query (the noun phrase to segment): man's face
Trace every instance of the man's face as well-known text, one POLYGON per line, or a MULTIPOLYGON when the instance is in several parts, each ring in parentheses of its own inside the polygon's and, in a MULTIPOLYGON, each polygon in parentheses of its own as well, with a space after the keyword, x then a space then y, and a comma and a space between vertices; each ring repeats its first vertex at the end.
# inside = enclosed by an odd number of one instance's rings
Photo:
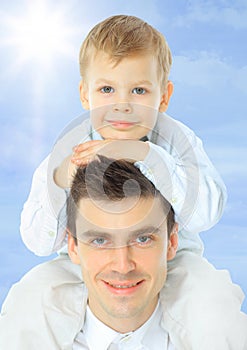
POLYGON ((158 295, 165 282, 167 273, 167 260, 172 259, 175 255, 177 240, 176 229, 168 243, 167 232, 166 215, 159 198, 138 200, 129 198, 119 202, 112 203, 107 201, 93 203, 90 199, 84 199, 79 206, 80 213, 76 222, 78 245, 76 246, 72 237, 69 238, 69 251, 72 261, 81 265, 83 278, 88 290, 88 299, 91 310, 101 321, 120 332, 136 329, 148 319, 154 310, 158 300, 158 295))
POLYGON ((112 61, 108 55, 103 52, 99 52, 92 58, 88 67, 84 81, 80 85, 80 95, 84 108, 91 110, 91 118, 94 129, 98 131, 103 138, 110 139, 139 139, 147 134, 154 126, 156 122, 159 110, 163 112, 167 109, 170 96, 172 92, 170 81, 164 92, 161 88, 161 83, 158 74, 157 61, 155 57, 149 54, 137 55, 122 59, 118 64, 112 61))

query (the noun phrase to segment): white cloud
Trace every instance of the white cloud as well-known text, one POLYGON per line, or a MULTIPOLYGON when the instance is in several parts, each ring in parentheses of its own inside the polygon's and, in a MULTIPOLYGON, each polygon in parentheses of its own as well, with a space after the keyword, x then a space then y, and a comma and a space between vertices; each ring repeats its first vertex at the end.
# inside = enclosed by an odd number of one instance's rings
POLYGON ((155 26, 159 23, 164 23, 164 16, 159 12, 158 7, 159 0, 145 0, 145 2, 141 2, 138 0, 133 0, 129 2, 123 0, 113 1, 108 1, 107 5, 103 2, 99 0, 92 0, 89 2, 83 2, 83 6, 82 4, 77 5, 78 7, 78 12, 80 15, 83 14, 84 21, 88 24, 88 29, 89 29, 105 18, 115 15, 120 14, 134 15, 143 19, 155 26))
POLYGON ((243 93, 247 94, 247 66, 239 67, 234 66, 222 58, 218 54, 207 52, 190 52, 183 55, 174 56, 173 61, 173 66, 171 78, 174 81, 190 87, 199 87, 209 89, 221 88, 226 89, 234 88, 243 93))
POLYGON ((247 79, 247 66, 242 67, 242 68, 235 71, 235 77, 233 81, 234 84, 236 88, 247 93, 247 83, 246 85, 247 79))
MULTIPOLYGON (((207 134, 209 138, 216 142, 218 141, 219 137, 222 138, 223 136, 226 140, 230 140, 224 144, 226 146, 232 143, 233 138, 235 139, 242 140, 246 140, 246 120, 245 116, 242 120, 240 119, 236 120, 233 118, 228 122, 217 126, 215 125, 208 125, 208 127, 204 128, 204 130, 207 134)), ((246 147, 247 145, 247 141, 246 143, 246 147)), ((236 147, 236 142, 235 145, 236 147)))
POLYGON ((48 153, 47 147, 45 141, 45 136, 41 133, 34 129, 34 127, 19 123, 12 126, 8 122, 8 124, 2 126, 2 130, 1 149, 2 149, 0 163, 1 168, 7 172, 12 171, 16 166, 20 166, 22 171, 28 167, 32 167, 37 166, 44 157, 45 154, 48 153))
POLYGON ((175 26, 187 27, 194 23, 208 23, 223 24, 227 26, 232 27, 235 29, 243 29, 247 28, 247 3, 243 1, 234 2, 234 3, 227 1, 221 1, 217 3, 217 5, 215 1, 200 1, 194 0, 189 3, 186 13, 182 15, 177 16, 174 22, 175 26))
MULTIPOLYGON (((234 140, 231 139, 230 144, 225 144, 224 146, 214 145, 207 147, 207 152, 210 156, 217 168, 224 177, 230 177, 232 176, 240 178, 247 178, 247 166, 245 161, 247 152, 247 147, 241 146, 234 146, 234 140)), ((224 137, 227 139, 227 136, 224 137)), ((246 130, 246 125, 245 128, 246 130)))

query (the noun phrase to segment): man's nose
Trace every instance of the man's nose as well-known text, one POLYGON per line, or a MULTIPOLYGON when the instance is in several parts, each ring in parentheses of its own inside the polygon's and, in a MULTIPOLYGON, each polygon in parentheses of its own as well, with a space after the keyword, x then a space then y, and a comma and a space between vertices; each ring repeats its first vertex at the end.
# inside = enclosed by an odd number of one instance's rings
POLYGON ((123 274, 127 274, 129 272, 134 270, 136 266, 134 261, 133 258, 133 253, 131 247, 127 246, 123 246, 125 247, 113 248, 112 251, 112 257, 111 266, 112 270, 123 274))
POLYGON ((129 113, 133 112, 132 111, 132 107, 130 103, 126 102, 118 102, 113 105, 113 108, 114 112, 129 113))

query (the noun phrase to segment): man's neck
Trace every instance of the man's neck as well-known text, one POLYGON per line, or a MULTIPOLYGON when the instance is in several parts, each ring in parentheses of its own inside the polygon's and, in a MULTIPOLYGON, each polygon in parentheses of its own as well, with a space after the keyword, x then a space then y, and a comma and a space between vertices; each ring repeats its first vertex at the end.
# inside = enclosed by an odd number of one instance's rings
POLYGON ((141 326, 133 332, 126 332, 120 334, 100 321, 92 312, 87 305, 85 323, 83 327, 83 331, 79 339, 82 337, 81 341, 84 345, 83 339, 85 338, 88 345, 90 349, 105 349, 109 347, 109 344, 118 343, 119 345, 123 343, 125 344, 125 348, 131 347, 132 348, 140 348, 140 345, 144 346, 145 348, 152 349, 154 344, 154 348, 163 348, 167 341, 167 333, 161 328, 160 323, 161 325, 162 310, 159 302, 153 313, 149 319, 141 326), (94 336, 97 329, 97 337, 94 336), (151 337, 154 336, 154 339, 151 337))
POLYGON ((138 329, 145 323, 150 319, 157 309, 158 307, 158 298, 150 309, 151 310, 143 310, 143 312, 138 311, 138 315, 134 315, 133 317, 126 318, 120 317, 122 318, 112 317, 112 316, 108 314, 104 316, 99 314, 89 306, 89 307, 91 311, 98 320, 103 323, 110 328, 119 333, 124 334, 132 332, 138 329))

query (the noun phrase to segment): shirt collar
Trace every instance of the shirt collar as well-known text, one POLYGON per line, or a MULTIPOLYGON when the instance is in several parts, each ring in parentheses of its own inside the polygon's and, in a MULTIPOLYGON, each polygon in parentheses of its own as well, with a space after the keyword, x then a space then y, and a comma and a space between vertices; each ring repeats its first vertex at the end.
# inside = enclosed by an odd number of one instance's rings
POLYGON ((91 139, 94 140, 103 140, 103 139, 99 133, 93 128, 91 126, 91 139))
POLYGON ((99 350, 105 350, 107 349, 109 345, 117 335, 118 333, 103 323, 96 317, 94 315, 90 309, 88 305, 87 304, 85 323, 84 322, 83 332, 85 335, 86 340, 88 345, 90 349, 99 350), (97 329, 97 336, 95 336, 95 329, 97 329))
POLYGON ((149 319, 139 328, 135 331, 124 334, 119 333, 107 326, 94 316, 88 305, 87 308, 85 322, 83 331, 88 345, 90 349, 99 350, 107 350, 107 349, 111 343, 120 343, 124 349, 129 349, 127 350, 142 348, 143 345, 142 342, 149 329, 155 325, 159 326, 161 318, 162 313, 161 312, 160 302, 149 319), (97 338, 95 335, 95 329, 97 329, 97 338))
POLYGON ((146 338, 150 338, 149 330, 155 325, 158 326, 160 322, 161 317, 160 308, 160 304, 158 303, 153 313, 149 319, 139 328, 133 332, 132 332, 125 334, 118 334, 118 336, 114 339, 113 343, 116 343, 121 344, 120 349, 133 350, 142 349, 146 348, 146 338))

